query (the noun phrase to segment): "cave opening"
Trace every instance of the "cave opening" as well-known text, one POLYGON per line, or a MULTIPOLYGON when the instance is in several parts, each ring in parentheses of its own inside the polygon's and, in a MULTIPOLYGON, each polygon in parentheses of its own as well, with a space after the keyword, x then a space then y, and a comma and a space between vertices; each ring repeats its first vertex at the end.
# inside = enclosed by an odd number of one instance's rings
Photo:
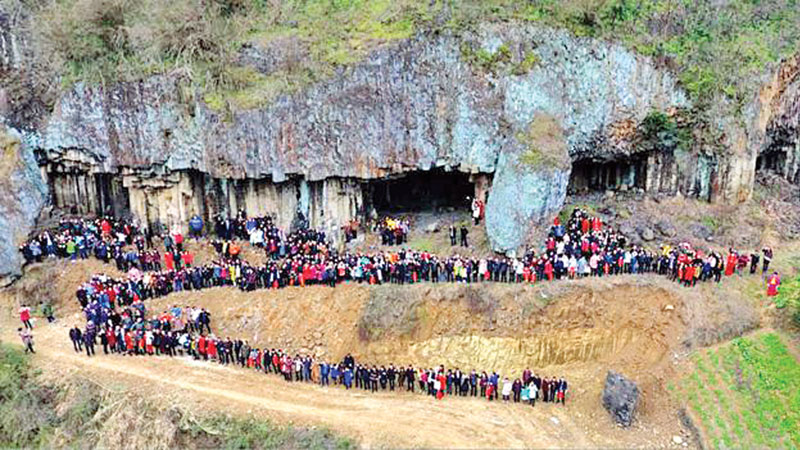
POLYGON ((781 175, 783 175, 785 169, 787 156, 786 152, 779 150, 769 150, 759 155, 756 160, 756 171, 767 172, 772 172, 781 175))
POLYGON ((639 156, 621 159, 597 161, 590 158, 580 159, 573 162, 568 191, 572 194, 596 191, 617 190, 624 190, 636 188, 645 189, 647 180, 647 156, 639 156))
POLYGON ((367 194, 364 198, 369 198, 373 207, 379 212, 416 212, 447 209, 467 209, 476 191, 475 185, 468 174, 456 171, 448 171, 439 168, 426 171, 413 171, 401 175, 367 182, 367 194))

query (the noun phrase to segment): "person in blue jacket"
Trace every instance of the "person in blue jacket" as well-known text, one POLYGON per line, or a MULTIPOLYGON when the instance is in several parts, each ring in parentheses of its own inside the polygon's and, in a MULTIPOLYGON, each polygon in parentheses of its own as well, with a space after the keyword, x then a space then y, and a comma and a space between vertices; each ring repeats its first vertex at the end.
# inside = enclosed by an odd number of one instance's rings
POLYGON ((189 221, 190 235, 196 239, 200 238, 202 234, 203 225, 203 221, 198 215, 194 215, 189 221))
POLYGON ((353 371, 349 367, 345 369, 343 377, 344 377, 344 382, 345 388, 349 390, 350 389, 352 385, 353 375, 353 371))
POLYGON ((319 364, 320 368, 320 385, 329 385, 329 365, 325 362, 324 361, 319 364))

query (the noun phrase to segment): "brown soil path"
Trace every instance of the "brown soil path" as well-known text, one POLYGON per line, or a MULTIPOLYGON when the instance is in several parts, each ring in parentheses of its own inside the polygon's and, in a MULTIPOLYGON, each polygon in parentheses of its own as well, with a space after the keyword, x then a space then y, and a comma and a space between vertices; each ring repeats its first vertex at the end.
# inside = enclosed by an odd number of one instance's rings
POLYGON ((47 371, 75 371, 102 384, 114 383, 155 396, 199 397, 227 411, 264 416, 279 420, 311 425, 322 424, 357 439, 365 446, 480 447, 592 447, 607 441, 597 441, 576 427, 571 408, 540 404, 536 409, 467 399, 452 399, 437 401, 418 395, 385 393, 373 395, 358 391, 347 391, 302 384, 289 384, 274 376, 181 358, 104 356, 89 358, 72 350, 67 340, 58 337, 67 330, 57 325, 37 328, 37 363, 47 371))
MULTIPOLYGON (((74 352, 67 338, 67 327, 63 324, 39 324, 35 330, 37 354, 34 362, 50 376, 80 375, 103 385, 136 392, 162 402, 190 404, 205 410, 260 417, 303 426, 325 426, 340 434, 354 437, 362 446, 475 448, 497 447, 510 448, 545 447, 549 448, 638 447, 665 446, 674 428, 668 423, 641 424, 637 428, 625 431, 611 425, 607 415, 591 413, 573 403, 565 407, 539 404, 534 409, 513 404, 491 403, 482 400, 453 398, 437 401, 423 395, 381 393, 374 395, 365 392, 287 383, 275 376, 183 358, 106 356, 102 354, 92 358, 74 352)), ((8 320, 4 320, 3 338, 16 343, 15 336, 8 320)))
POLYGON ((473 448, 482 447, 582 447, 665 447, 682 430, 673 408, 662 389, 673 375, 672 354, 687 320, 681 311, 685 300, 669 294, 669 284, 660 280, 593 280, 577 283, 566 299, 549 292, 560 300, 532 314, 525 302, 534 293, 537 299, 548 292, 517 287, 493 287, 489 293, 501 301, 494 312, 495 322, 463 300, 455 301, 461 289, 453 286, 397 288, 398 302, 411 295, 423 297, 424 313, 417 331, 406 337, 390 332, 378 342, 361 342, 357 336, 356 323, 370 295, 361 287, 289 289, 248 293, 226 288, 182 293, 147 303, 154 312, 176 303, 203 306, 210 309, 216 331, 262 342, 276 342, 293 349, 324 343, 325 355, 336 358, 343 349, 357 350, 357 357, 382 363, 406 361, 438 365, 443 353, 461 365, 519 371, 523 360, 530 357, 532 368, 546 375, 566 375, 572 384, 567 407, 538 404, 536 408, 470 399, 449 398, 439 402, 422 395, 381 393, 377 395, 301 384, 289 384, 273 376, 179 358, 100 356, 90 359, 72 350, 66 328, 82 322, 74 297, 74 288, 102 262, 86 261, 74 265, 53 263, 32 268, 14 289, 0 291, 0 336, 16 343, 17 305, 25 299, 48 296, 58 305, 56 325, 38 319, 34 332, 38 353, 35 361, 47 377, 80 376, 117 389, 136 392, 163 404, 184 404, 199 410, 255 416, 307 426, 325 426, 339 434, 354 437, 364 446, 473 448), (603 379, 609 367, 635 375, 644 392, 640 419, 629 431, 615 427, 600 403, 603 379), (533 343, 570 350, 558 365, 537 365, 537 347, 526 349, 533 343), (459 341, 469 335, 469 342, 459 341))

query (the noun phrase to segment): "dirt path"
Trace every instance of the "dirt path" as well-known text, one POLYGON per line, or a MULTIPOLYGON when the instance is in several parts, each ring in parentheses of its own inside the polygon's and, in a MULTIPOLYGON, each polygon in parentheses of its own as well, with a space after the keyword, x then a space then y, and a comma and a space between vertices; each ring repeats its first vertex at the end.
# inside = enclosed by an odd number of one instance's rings
MULTIPOLYGON (((418 394, 368 393, 303 384, 289 384, 272 375, 181 358, 107 356, 102 354, 92 358, 74 352, 68 339, 66 325, 40 325, 35 329, 37 353, 35 363, 50 375, 78 375, 115 389, 136 392, 162 402, 187 404, 207 410, 247 416, 252 415, 301 426, 325 426, 340 434, 353 437, 363 446, 477 448, 494 447, 513 448, 532 447, 567 448, 608 447, 612 446, 649 447, 666 444, 669 434, 646 428, 624 431, 610 425, 607 416, 582 413, 576 407, 537 404, 535 408, 471 399, 449 398, 441 402, 418 394)), ((4 326, 3 338, 16 343, 11 326, 4 326)))
POLYGON ((163 405, 185 405, 189 411, 200 410, 262 417, 303 426, 324 426, 339 434, 354 437, 363 446, 476 448, 495 447, 512 448, 532 447, 565 448, 609 447, 646 448, 669 446, 673 435, 682 433, 674 408, 662 388, 673 373, 670 349, 679 344, 684 318, 666 306, 683 304, 684 300, 662 291, 661 280, 623 280, 595 281, 535 315, 524 314, 527 294, 518 287, 496 289, 499 303, 491 323, 458 298, 457 287, 406 287, 401 294, 425 296, 425 313, 414 336, 403 338, 390 334, 376 343, 362 342, 357 335, 357 321, 370 294, 359 287, 289 289, 251 294, 223 288, 181 293, 147 303, 155 312, 172 304, 195 304, 211 310, 215 331, 290 348, 321 348, 333 359, 344 349, 356 349, 356 357, 374 361, 403 361, 516 370, 528 362, 545 375, 568 374, 572 397, 566 407, 538 404, 535 408, 452 397, 440 402, 419 394, 392 393, 368 394, 364 392, 287 383, 271 375, 180 358, 97 356, 91 359, 73 351, 66 328, 82 321, 74 300, 74 288, 96 265, 90 261, 68 266, 50 264, 32 271, 14 291, 0 291, 0 304, 7 312, 0 315, 1 336, 16 343, 16 305, 24 299, 51 295, 57 300, 59 323, 50 325, 41 320, 36 323, 37 364, 47 377, 80 376, 106 387, 139 393, 163 405), (615 427, 600 402, 603 380, 609 368, 635 374, 644 393, 639 419, 630 430, 615 427), (547 365, 538 356, 542 346, 559 358, 560 363, 547 365), (510 342, 524 328, 526 337, 510 342), (649 289, 646 302, 640 301, 644 289, 649 289))
POLYGON ((402 394, 371 394, 299 384, 288 384, 274 376, 180 358, 104 356, 90 358, 74 352, 66 339, 59 339, 60 334, 66 336, 66 329, 56 325, 37 328, 37 364, 49 371, 75 371, 102 384, 112 383, 158 397, 199 397, 211 408, 269 417, 277 420, 312 425, 324 424, 334 430, 356 438, 365 446, 482 447, 593 447, 605 442, 588 436, 576 426, 569 407, 542 405, 533 408, 467 399, 452 399, 437 401, 420 395, 402 394))

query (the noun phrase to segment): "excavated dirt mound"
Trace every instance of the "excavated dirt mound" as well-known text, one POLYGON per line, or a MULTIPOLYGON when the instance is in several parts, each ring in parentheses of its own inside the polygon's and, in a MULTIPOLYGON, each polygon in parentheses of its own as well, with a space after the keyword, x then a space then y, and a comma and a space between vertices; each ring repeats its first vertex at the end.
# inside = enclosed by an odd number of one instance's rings
POLYGON ((671 346, 678 342, 685 329, 681 299, 664 288, 628 279, 603 282, 595 287, 583 282, 567 289, 557 298, 542 298, 543 289, 519 286, 453 286, 433 287, 429 285, 372 287, 349 285, 336 288, 311 287, 249 293, 227 288, 177 294, 148 303, 152 311, 159 312, 173 305, 200 305, 211 311, 216 333, 223 336, 240 336, 257 345, 266 345, 337 359, 349 352, 376 363, 419 364, 507 371, 589 362, 609 364, 618 363, 637 369, 657 363, 671 346), (375 317, 383 314, 389 323, 371 324, 375 317), (397 316, 403 302, 412 308, 397 316))

